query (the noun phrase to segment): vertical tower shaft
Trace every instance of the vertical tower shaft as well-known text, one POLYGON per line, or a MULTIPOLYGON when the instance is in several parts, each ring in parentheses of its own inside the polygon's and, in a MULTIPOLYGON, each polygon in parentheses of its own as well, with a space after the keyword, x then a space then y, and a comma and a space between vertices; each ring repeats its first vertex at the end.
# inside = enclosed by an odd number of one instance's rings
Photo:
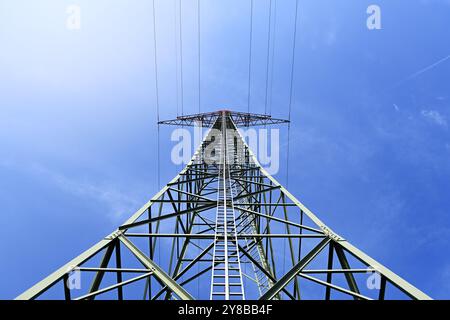
POLYGON ((222 298, 226 300, 233 299, 245 299, 238 245, 232 187, 230 174, 232 164, 237 160, 233 157, 234 141, 234 137, 227 134, 228 122, 226 111, 223 111, 220 120, 220 124, 219 159, 219 174, 217 194, 217 206, 214 247, 210 299, 222 298))

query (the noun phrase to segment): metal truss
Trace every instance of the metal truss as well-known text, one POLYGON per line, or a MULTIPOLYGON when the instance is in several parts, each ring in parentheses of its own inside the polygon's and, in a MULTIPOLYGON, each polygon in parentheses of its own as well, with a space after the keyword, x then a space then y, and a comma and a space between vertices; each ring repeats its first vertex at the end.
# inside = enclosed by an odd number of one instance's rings
POLYGON ((223 112, 226 112, 233 122, 236 127, 243 127, 263 125, 277 124, 290 123, 286 120, 273 118, 269 115, 261 114, 257 114, 238 112, 231 112, 227 110, 221 110, 214 112, 204 113, 189 115, 179 116, 175 119, 171 120, 160 121, 159 124, 171 125, 180 126, 192 126, 211 127, 217 120, 221 116, 223 112))
POLYGON ((286 122, 281 120, 272 120, 267 116, 219 111, 212 113, 183 117, 161 123, 190 125, 198 121, 211 128, 187 166, 148 202, 115 231, 74 259, 17 297, 17 299, 54 299, 79 300, 102 299, 261 299, 353 299, 357 300, 388 299, 431 299, 427 295, 352 245, 326 225, 287 190, 262 168, 238 131, 237 126, 286 122), (73 287, 78 278, 81 285, 73 287))

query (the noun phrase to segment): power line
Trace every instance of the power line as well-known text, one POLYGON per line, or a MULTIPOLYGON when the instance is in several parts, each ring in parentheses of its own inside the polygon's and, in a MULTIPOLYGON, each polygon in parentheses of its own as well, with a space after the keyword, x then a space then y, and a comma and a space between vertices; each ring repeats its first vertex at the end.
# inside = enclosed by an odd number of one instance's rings
POLYGON ((289 107, 288 119, 290 120, 291 116, 292 101, 293 91, 294 68, 295 66, 295 54, 296 44, 297 30, 298 10, 298 0, 296 0, 295 14, 294 27, 293 41, 292 54, 291 61, 292 61, 291 65, 290 86, 289 107))
MULTIPOLYGON (((182 29, 183 31, 182 22, 182 0, 179 0, 179 45, 180 51, 179 49, 180 57, 180 69, 181 89, 181 114, 183 117, 184 113, 184 86, 183 65, 183 52, 182 29)), ((183 163, 181 163, 180 166, 183 167, 183 163)))
POLYGON ((157 131, 157 150, 158 148, 157 154, 158 184, 158 189, 160 185, 160 127, 159 123, 160 119, 159 108, 159 93, 158 78, 157 55, 157 40, 156 23, 155 4, 155 0, 152 1, 153 9, 153 27, 154 49, 154 57, 155 79, 156 98, 157 114, 157 120, 158 124, 157 131))
POLYGON ((266 67, 266 83, 265 102, 265 108, 264 113, 267 114, 267 109, 268 93, 268 89, 269 69, 269 61, 270 49, 271 29, 271 25, 272 5, 272 0, 270 0, 269 5, 269 10, 268 29, 268 35, 267 48, 266 67))
POLYGON ((200 28, 200 12, 201 14, 200 5, 200 0, 197 0, 198 8, 198 34, 198 111, 200 114, 201 110, 201 67, 200 63, 201 59, 201 50, 200 52, 201 47, 200 28))
POLYGON ((249 114, 250 112, 250 105, 251 85, 251 76, 252 56, 252 42, 253 34, 252 36, 253 30, 253 0, 251 0, 250 9, 250 28, 249 47, 249 59, 248 78, 248 91, 247 108, 249 114))
POLYGON ((286 169, 286 187, 288 187, 289 183, 289 165, 290 147, 290 123, 288 123, 288 134, 287 141, 288 139, 287 148, 287 152, 286 169))
POLYGON ((156 98, 157 112, 157 118, 159 122, 159 95, 158 76, 157 55, 157 42, 156 23, 155 4, 155 0, 152 1, 153 7, 153 26, 154 54, 154 59, 155 79, 156 98))
POLYGON ((273 30, 272 39, 272 48, 271 61, 270 82, 270 88, 269 92, 270 94, 270 98, 268 104, 268 109, 270 116, 271 114, 272 101, 273 93, 273 84, 274 64, 275 53, 276 37, 277 16, 276 11, 277 13, 277 2, 278 1, 274 0, 274 10, 273 25, 272 32, 273 30))
POLYGON ((180 63, 181 83, 181 115, 184 115, 184 93, 183 74, 183 51, 182 32, 182 0, 179 0, 179 32, 180 52, 180 63))
POLYGON ((177 116, 179 116, 179 68, 178 63, 179 65, 178 45, 177 28, 176 29, 177 21, 177 3, 178 2, 174 1, 174 35, 175 55, 175 60, 176 88, 176 98, 177 116))
MULTIPOLYGON (((288 110, 288 120, 290 121, 291 119, 291 115, 293 91, 293 85, 295 65, 295 53, 296 45, 297 31, 298 9, 298 0, 296 0, 295 12, 294 29, 293 39, 292 56, 291 70, 290 81, 289 107, 288 110)), ((287 164, 286 185, 288 188, 289 180, 289 167, 290 145, 290 122, 288 124, 288 135, 287 158, 287 164)))

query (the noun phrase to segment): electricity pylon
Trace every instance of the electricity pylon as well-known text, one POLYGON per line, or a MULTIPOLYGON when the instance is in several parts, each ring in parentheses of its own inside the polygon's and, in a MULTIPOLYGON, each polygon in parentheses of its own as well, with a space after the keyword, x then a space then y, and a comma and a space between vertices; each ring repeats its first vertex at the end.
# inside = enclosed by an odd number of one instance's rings
POLYGON ((219 111, 182 117, 160 123, 187 126, 199 125, 210 128, 191 160, 180 173, 114 232, 22 294, 16 299, 63 298, 67 300, 98 299, 319 299, 430 299, 428 296, 355 247, 327 226, 279 183, 260 165, 237 128, 289 122, 263 115, 225 111, 219 111))

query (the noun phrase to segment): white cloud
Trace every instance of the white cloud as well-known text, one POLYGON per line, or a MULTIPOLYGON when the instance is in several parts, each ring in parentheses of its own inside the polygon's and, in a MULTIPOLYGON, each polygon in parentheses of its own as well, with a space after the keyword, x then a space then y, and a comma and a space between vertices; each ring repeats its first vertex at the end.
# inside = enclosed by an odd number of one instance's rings
POLYGON ((421 112, 422 116, 431 121, 437 125, 444 127, 447 127, 447 122, 446 118, 437 111, 435 110, 422 110, 421 112))

